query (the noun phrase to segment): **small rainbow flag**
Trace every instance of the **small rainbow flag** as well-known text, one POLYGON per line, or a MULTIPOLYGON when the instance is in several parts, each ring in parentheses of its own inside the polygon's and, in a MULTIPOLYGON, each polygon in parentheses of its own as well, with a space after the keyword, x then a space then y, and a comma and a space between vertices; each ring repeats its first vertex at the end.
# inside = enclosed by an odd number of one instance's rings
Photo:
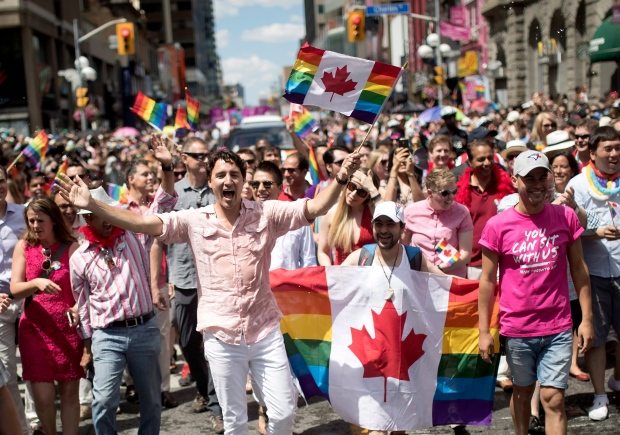
POLYGON ((616 223, 616 217, 618 214, 618 207, 620 207, 617 203, 608 200, 607 204, 610 212, 612 223, 612 225, 617 226, 616 223))
POLYGON ((192 98, 187 88, 185 94, 186 96, 187 120, 190 126, 193 131, 197 130, 199 117, 200 103, 197 99, 192 98))
POLYGON ((316 127, 317 123, 313 116, 303 106, 295 104, 291 104, 290 116, 293 120, 293 125, 295 133, 302 139, 309 135, 316 127))
POLYGON ((309 168, 312 181, 312 184, 317 184, 324 180, 325 178, 322 173, 318 164, 315 152, 312 146, 308 146, 308 154, 309 168))
POLYGON ((108 182, 107 187, 107 193, 113 200, 117 201, 121 204, 126 204, 128 201, 128 188, 124 183, 122 186, 108 182))
MULTIPOLYGON (((491 421, 495 388, 495 372, 500 356, 496 354, 491 365, 481 360, 478 350, 478 282, 450 276, 442 276, 407 270, 394 275, 392 280, 393 294, 388 301, 378 289, 388 287, 380 267, 328 266, 290 270, 278 269, 270 272, 270 282, 274 296, 283 316, 280 325, 290 365, 306 398, 318 396, 328 399, 335 412, 348 422, 378 430, 409 430, 447 424, 489 425, 491 421)), ((498 304, 494 303, 490 326, 497 350, 499 345, 498 304)))
POLYGON ((181 107, 178 107, 176 112, 174 128, 177 129, 185 129, 189 130, 190 129, 190 125, 188 123, 187 116, 185 108, 181 107))
POLYGON ((300 49, 285 87, 284 98, 293 103, 305 105, 311 105, 338 112, 370 124, 374 123, 391 93, 402 72, 402 68, 391 65, 360 58, 348 56, 337 53, 316 48, 306 44, 300 49))
POLYGON ((22 152, 24 155, 36 164, 38 164, 45 159, 46 153, 48 149, 48 137, 44 130, 41 130, 30 143, 26 146, 22 152))
POLYGON ((435 246, 435 250, 439 255, 440 259, 446 264, 451 265, 457 262, 461 257, 460 251, 454 247, 444 238, 435 246))
POLYGON ((68 167, 69 165, 69 159, 65 156, 63 156, 63 159, 57 170, 56 174, 53 180, 50 181, 45 188, 46 192, 51 193, 53 188, 56 183, 56 180, 58 180, 60 175, 65 175, 68 167))
POLYGON ((137 95, 131 110, 148 123, 157 129, 161 131, 166 124, 167 112, 167 104, 163 103, 159 103, 145 95, 140 90, 137 95))

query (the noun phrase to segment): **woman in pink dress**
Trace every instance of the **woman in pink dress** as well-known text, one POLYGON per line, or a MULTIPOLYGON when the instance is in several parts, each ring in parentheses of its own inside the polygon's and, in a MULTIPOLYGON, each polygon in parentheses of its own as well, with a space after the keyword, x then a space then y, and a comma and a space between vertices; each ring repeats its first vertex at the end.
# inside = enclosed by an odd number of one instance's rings
POLYGON ((76 330, 77 312, 70 284, 69 259, 78 245, 64 221, 58 206, 49 197, 32 200, 25 210, 27 230, 14 249, 10 290, 14 298, 26 298, 18 330, 20 352, 22 360, 23 378, 31 383, 36 412, 42 424, 42 429, 47 435, 56 434, 55 381, 59 385, 63 434, 74 435, 78 433, 79 419, 79 380, 84 374, 81 364, 83 352, 82 341, 76 330))

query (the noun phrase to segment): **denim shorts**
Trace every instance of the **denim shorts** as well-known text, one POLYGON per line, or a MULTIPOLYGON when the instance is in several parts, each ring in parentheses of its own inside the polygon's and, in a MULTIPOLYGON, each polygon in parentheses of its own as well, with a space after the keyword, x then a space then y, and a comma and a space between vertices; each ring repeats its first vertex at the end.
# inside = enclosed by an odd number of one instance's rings
POLYGON ((592 306, 593 316, 594 338, 593 346, 598 347, 604 345, 612 326, 618 335, 620 332, 620 278, 602 278, 594 275, 590 275, 590 279, 592 292, 592 306))
POLYGON ((538 380, 542 386, 563 389, 568 388, 568 382, 572 351, 572 331, 568 330, 560 333, 545 336, 521 338, 506 337, 506 356, 512 375, 514 384, 523 387, 532 385, 538 380))

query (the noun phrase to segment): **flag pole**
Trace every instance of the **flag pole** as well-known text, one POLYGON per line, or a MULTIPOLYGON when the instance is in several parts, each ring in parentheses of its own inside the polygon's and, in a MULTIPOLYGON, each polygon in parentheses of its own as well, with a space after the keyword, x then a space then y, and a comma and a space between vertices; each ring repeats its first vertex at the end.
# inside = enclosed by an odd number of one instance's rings
MULTIPOLYGON (((388 101, 393 91, 394 87, 391 88, 390 95, 385 99, 384 103, 381 108, 367 132, 364 138, 358 147, 356 148, 355 153, 359 152, 362 147, 365 143, 369 136, 372 130, 380 116, 386 101, 388 101)), ((407 67, 408 63, 408 62, 409 61, 405 62, 401 68, 401 71, 398 78, 400 78, 400 74, 402 74, 402 71, 407 67)), ((394 82, 394 86, 395 86, 398 80, 398 79, 394 82)))
POLYGON ((13 161, 6 169, 7 174, 8 174, 18 161, 23 155, 23 149, 19 154, 13 161))

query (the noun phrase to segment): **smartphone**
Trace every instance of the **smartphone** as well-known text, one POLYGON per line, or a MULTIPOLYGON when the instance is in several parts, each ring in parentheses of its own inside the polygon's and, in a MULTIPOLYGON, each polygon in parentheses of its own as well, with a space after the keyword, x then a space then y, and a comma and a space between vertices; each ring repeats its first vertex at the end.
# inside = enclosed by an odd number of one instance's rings
POLYGON ((412 154, 413 154, 409 139, 405 138, 401 138, 398 142, 397 148, 404 148, 408 149, 409 153, 412 154))
POLYGON ((66 314, 70 328, 71 327, 73 326, 73 318, 70 311, 67 311, 66 314))

